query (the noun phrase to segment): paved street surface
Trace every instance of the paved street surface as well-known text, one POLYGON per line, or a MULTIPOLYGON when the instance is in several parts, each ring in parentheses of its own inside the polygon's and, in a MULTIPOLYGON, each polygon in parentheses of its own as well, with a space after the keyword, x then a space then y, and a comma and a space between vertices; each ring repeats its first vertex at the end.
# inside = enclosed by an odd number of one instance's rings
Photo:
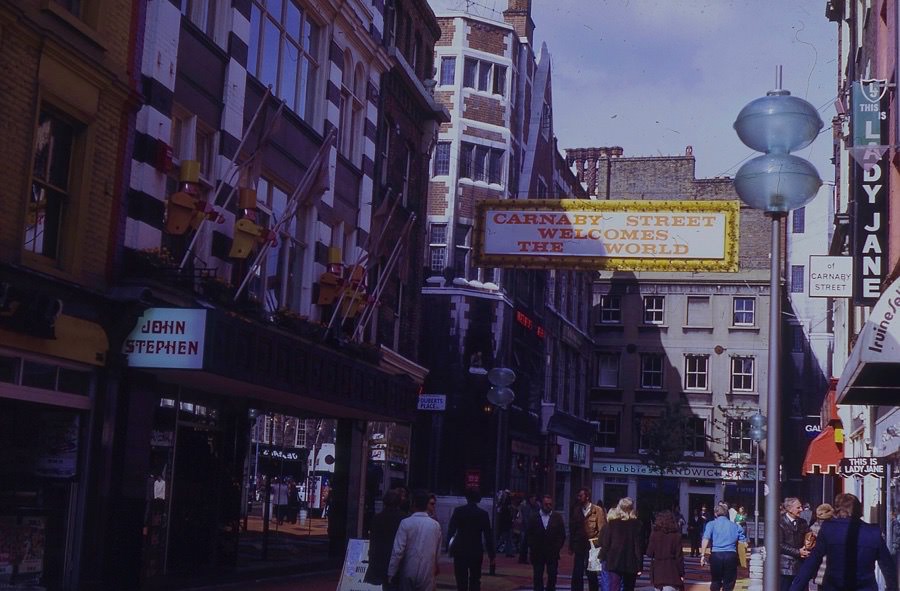
MULTIPOLYGON (((336 591, 339 577, 337 570, 296 576, 269 579, 223 586, 204 588, 209 590, 213 589, 251 591, 336 591)), ((487 575, 487 558, 484 563, 485 573, 482 579, 482 591, 526 591, 532 589, 531 565, 518 563, 516 558, 497 556, 497 572, 495 576, 487 575)), ((700 567, 698 558, 686 558, 686 579, 685 591, 709 590, 709 569, 700 567)), ((451 591, 456 589, 452 568, 452 559, 442 554, 441 571, 438 578, 437 590, 451 591)), ((570 590, 570 578, 572 567, 571 557, 564 551, 560 564, 560 574, 557 587, 558 591, 570 590)), ((649 581, 649 560, 646 561, 644 573, 638 581, 637 590, 642 591, 654 591, 649 581)), ((739 569, 736 591, 746 591, 748 582, 746 569, 739 569)))

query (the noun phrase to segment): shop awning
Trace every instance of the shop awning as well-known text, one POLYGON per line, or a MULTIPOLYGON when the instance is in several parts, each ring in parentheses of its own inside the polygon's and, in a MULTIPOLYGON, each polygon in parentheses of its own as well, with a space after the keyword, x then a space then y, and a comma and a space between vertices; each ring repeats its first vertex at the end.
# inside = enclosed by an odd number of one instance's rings
POLYGON ((807 450, 802 469, 803 475, 819 473, 823 474, 830 473, 837 474, 839 462, 844 456, 842 448, 836 441, 834 427, 829 425, 814 439, 810 443, 807 450))
POLYGON ((900 399, 900 278, 886 290, 873 308, 861 330, 838 382, 836 404, 893 405, 900 399))

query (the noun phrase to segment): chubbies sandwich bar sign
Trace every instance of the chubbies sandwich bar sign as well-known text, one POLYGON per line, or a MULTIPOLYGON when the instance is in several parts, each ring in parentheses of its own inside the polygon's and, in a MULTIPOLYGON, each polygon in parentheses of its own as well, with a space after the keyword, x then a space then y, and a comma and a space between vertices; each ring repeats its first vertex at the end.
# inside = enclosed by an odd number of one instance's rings
POLYGON ((623 270, 712 271, 736 272, 738 267, 738 229, 739 201, 658 201, 561 199, 557 200, 487 200, 477 203, 475 242, 476 265, 487 267, 559 268, 623 270))

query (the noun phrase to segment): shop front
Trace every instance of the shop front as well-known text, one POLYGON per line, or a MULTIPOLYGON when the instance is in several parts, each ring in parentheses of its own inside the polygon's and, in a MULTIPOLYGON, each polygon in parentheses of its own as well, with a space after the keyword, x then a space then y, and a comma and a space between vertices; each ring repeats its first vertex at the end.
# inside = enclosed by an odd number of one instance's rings
POLYGON ((65 305, 76 300, 48 296, 49 292, 20 289, 18 284, 3 284, 6 296, 0 308, 0 589, 11 591, 20 589, 53 591, 76 588, 84 548, 81 542, 85 526, 90 454, 91 428, 108 347, 106 333, 93 321, 71 314, 61 313, 65 305))
POLYGON ((329 564, 342 557, 345 541, 362 533, 362 506, 356 501, 366 493, 366 461, 371 451, 366 435, 368 422, 408 418, 415 405, 415 384, 376 366, 284 332, 214 310, 167 308, 149 308, 123 343, 129 365, 121 394, 128 427, 119 442, 124 482, 120 495, 130 497, 127 504, 142 508, 140 518, 109 525, 116 536, 127 540, 118 569, 106 574, 108 587, 158 589, 223 582, 268 573, 293 571, 329 564))
MULTIPOLYGON (((555 466, 553 484, 553 491, 556 508, 567 516, 574 502, 575 496, 580 488, 592 489, 591 474, 592 451, 595 427, 589 422, 565 413, 553 412, 546 423, 546 429, 549 449, 553 451, 555 466)), ((545 404, 544 410, 553 411, 554 406, 545 404)))

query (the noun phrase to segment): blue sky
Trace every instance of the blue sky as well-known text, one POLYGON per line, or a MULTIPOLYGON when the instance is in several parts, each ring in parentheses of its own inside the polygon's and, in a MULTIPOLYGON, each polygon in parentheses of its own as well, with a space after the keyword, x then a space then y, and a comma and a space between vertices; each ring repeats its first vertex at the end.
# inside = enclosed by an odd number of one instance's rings
MULTIPOLYGON (((837 27, 824 17, 825 0, 532 0, 536 48, 545 41, 553 58, 554 128, 561 148, 622 145, 626 156, 683 154, 687 145, 693 146, 698 178, 735 174, 742 160, 757 155, 740 143, 732 127, 735 117, 746 103, 775 87, 775 66, 783 65, 783 87, 814 104, 825 123, 825 130, 811 146, 796 154, 813 162, 823 179, 832 179, 830 122, 835 113, 837 65, 837 27)), ((496 20, 507 5, 507 0, 471 0, 468 10, 496 20)), ((466 8, 466 0, 429 0, 435 11, 466 8)))

